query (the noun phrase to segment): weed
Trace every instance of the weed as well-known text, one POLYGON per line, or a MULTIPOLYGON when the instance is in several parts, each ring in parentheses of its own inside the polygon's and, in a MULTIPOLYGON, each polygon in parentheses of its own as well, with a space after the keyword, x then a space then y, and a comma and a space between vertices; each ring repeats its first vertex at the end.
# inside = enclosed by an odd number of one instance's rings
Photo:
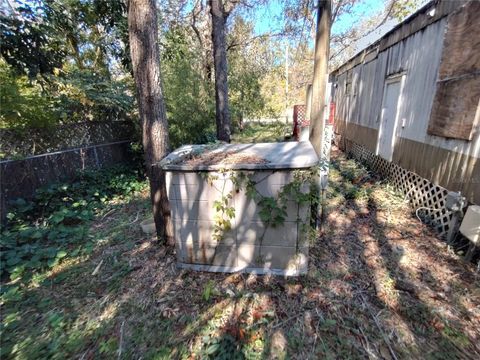
POLYGON ((228 334, 224 334, 219 337, 204 336, 203 340, 203 344, 200 355, 200 358, 205 359, 210 359, 237 360, 246 359, 242 351, 241 352, 241 347, 238 343, 235 338, 228 334))
POLYGON ((207 282, 207 283, 204 287, 202 295, 202 298, 207 302, 214 296, 218 295, 218 291, 215 288, 215 283, 211 280, 207 282))
POLYGON ((352 200, 360 198, 361 194, 361 189, 358 187, 354 185, 350 184, 347 185, 344 194, 345 199, 350 200, 352 200))
POLYGON ((93 172, 83 172, 73 184, 54 184, 38 190, 33 201, 18 199, 13 203, 13 209, 7 214, 8 222, 6 227, 2 229, 0 242, 1 252, 1 265, 0 272, 1 276, 9 275, 11 280, 22 278, 27 279, 37 272, 57 266, 62 260, 80 255, 89 255, 93 249, 92 239, 87 236, 90 222, 108 206, 107 201, 116 197, 129 197, 133 192, 145 189, 145 182, 141 179, 140 172, 122 167, 115 167, 110 169, 93 172))
POLYGON ((448 325, 445 325, 444 329, 443 329, 442 333, 456 345, 459 347, 465 347, 469 345, 469 338, 461 331, 455 328, 448 325))

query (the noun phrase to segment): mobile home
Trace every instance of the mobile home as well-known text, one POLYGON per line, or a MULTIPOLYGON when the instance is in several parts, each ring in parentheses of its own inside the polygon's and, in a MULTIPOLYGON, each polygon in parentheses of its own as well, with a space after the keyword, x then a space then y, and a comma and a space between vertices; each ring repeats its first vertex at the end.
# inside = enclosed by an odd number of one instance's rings
POLYGON ((388 173, 406 193, 417 193, 417 206, 429 207, 439 211, 444 208, 447 191, 460 192, 468 203, 480 204, 480 81, 480 1, 446 1, 436 0, 428 3, 418 11, 330 74, 336 107, 335 122, 335 135, 339 146, 358 157, 362 157, 377 165, 380 170, 388 173))

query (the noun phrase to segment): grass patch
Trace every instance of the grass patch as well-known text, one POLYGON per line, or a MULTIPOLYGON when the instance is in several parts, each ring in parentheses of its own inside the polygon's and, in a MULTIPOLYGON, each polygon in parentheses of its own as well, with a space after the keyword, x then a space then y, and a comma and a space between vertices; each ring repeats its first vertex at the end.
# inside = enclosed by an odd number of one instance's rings
POLYGON ((291 136, 293 124, 286 124, 282 122, 276 122, 274 123, 247 123, 242 131, 238 131, 232 135, 232 143, 252 143, 275 142, 281 142, 285 141, 285 136, 291 136))

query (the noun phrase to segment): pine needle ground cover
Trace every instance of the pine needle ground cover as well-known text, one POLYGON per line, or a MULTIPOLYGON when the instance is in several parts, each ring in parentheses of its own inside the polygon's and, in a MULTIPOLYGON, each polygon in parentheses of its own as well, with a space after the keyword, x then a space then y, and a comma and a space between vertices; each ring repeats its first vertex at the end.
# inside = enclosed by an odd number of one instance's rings
POLYGON ((310 251, 309 274, 298 279, 240 274, 213 274, 178 270, 175 265, 175 254, 140 231, 139 222, 149 215, 148 187, 135 185, 127 191, 129 196, 106 196, 104 201, 88 208, 90 218, 66 226, 83 226, 88 252, 83 247, 75 254, 76 242, 66 246, 52 243, 67 254, 56 261, 15 277, 3 276, 1 306, 2 328, 2 358, 33 359, 41 358, 200 359, 256 359, 373 358, 396 359, 414 358, 447 359, 457 358, 472 359, 480 357, 480 277, 473 265, 464 263, 414 217, 404 201, 385 184, 353 161, 334 150, 326 205, 327 211, 325 223, 310 251))

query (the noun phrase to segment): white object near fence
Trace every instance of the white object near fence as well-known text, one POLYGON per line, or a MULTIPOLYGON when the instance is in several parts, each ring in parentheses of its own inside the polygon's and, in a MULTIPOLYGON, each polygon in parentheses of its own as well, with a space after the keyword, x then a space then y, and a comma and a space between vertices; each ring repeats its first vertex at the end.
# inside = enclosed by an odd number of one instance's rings
POLYGON ((468 207, 460 227, 460 232, 474 244, 474 245, 479 246, 480 244, 480 206, 474 205, 468 207))
POLYGON ((322 153, 322 157, 320 160, 320 168, 321 166, 320 175, 320 189, 325 190, 328 185, 328 180, 329 168, 331 148, 333 135, 333 125, 325 125, 324 134, 324 139, 322 153))

